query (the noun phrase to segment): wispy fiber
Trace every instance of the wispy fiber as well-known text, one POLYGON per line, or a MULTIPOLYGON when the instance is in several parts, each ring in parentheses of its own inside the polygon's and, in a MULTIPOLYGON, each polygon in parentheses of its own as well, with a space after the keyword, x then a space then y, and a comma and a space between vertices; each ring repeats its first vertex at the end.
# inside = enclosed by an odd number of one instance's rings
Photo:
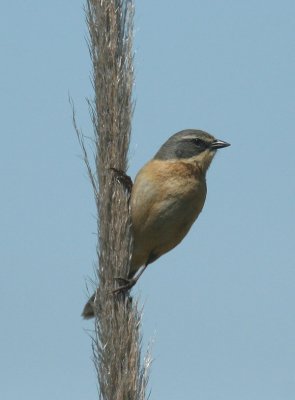
POLYGON ((94 129, 94 168, 89 156, 83 135, 76 126, 74 117, 75 128, 82 148, 83 156, 94 191, 97 208, 98 224, 98 265, 97 269, 98 285, 95 302, 95 333, 93 339, 93 349, 94 363, 97 373, 100 396, 102 400, 146 400, 146 388, 148 379, 149 355, 142 363, 141 356, 141 313, 136 302, 127 294, 122 293, 114 295, 111 291, 119 285, 115 277, 127 277, 132 249, 132 243, 128 193, 112 168, 126 172, 128 150, 130 138, 133 106, 132 97, 132 90, 134 78, 133 69, 133 53, 132 49, 134 5, 132 0, 86 0, 86 17, 89 33, 89 48, 93 66, 92 77, 94 92, 94 101, 89 101, 90 111, 94 129))

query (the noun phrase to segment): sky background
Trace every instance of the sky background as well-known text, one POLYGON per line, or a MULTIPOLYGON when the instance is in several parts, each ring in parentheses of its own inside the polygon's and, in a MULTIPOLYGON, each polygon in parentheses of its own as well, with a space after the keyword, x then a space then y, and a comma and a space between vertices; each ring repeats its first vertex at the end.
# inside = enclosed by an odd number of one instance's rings
MULTIPOLYGON (((134 93, 136 100, 129 172, 132 177, 170 135, 185 128, 201 128, 232 144, 218 153, 208 173, 208 194, 205 207, 197 222, 181 245, 149 267, 135 289, 144 304, 143 331, 145 345, 152 340, 154 361, 151 372, 151 399, 254 400, 295 400, 295 262, 294 258, 295 180, 295 2, 291 0, 206 1, 140 0, 136 2, 135 37, 136 85, 134 93)), ((1 314, 0 347, 0 398, 4 400, 97 399, 96 376, 91 360, 91 342, 87 331, 94 325, 79 317, 87 296, 85 280, 93 276, 96 236, 95 209, 92 192, 72 125, 68 93, 72 96, 76 107, 78 124, 88 136, 92 131, 85 98, 93 96, 89 78, 91 67, 85 39, 87 35, 82 0, 46 1, 3 1, 0 17, 0 83, 1 135, 0 158, 0 310, 1 314)))

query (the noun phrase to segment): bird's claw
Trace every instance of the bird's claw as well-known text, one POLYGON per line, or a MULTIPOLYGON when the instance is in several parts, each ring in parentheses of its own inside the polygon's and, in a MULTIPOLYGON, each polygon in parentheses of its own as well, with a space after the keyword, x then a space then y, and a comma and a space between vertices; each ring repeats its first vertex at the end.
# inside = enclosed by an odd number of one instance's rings
POLYGON ((120 277, 116 277, 115 280, 121 281, 123 284, 117 288, 112 291, 113 294, 123 293, 129 290, 135 285, 136 281, 135 279, 129 279, 120 277))
POLYGON ((130 195, 132 188, 133 184, 132 180, 129 175, 127 175, 124 171, 111 167, 110 170, 111 170, 115 173, 117 181, 121 183, 122 183, 124 187, 130 195))

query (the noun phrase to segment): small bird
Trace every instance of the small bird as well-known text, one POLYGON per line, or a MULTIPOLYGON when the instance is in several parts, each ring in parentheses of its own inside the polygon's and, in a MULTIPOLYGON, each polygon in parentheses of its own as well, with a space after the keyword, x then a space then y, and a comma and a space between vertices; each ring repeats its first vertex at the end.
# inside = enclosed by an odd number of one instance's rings
MULTIPOLYGON (((200 130, 186 129, 175 134, 166 141, 155 155, 137 174, 131 192, 131 216, 134 245, 129 275, 128 279, 122 279, 123 285, 113 292, 118 292, 128 290, 135 284, 147 266, 179 244, 186 235, 202 210, 204 205, 207 191, 206 182, 206 173, 218 149, 230 146, 229 143, 217 139, 209 133, 200 130)), ((86 319, 94 316, 93 306, 95 295, 93 295, 85 306, 82 315, 86 319)))

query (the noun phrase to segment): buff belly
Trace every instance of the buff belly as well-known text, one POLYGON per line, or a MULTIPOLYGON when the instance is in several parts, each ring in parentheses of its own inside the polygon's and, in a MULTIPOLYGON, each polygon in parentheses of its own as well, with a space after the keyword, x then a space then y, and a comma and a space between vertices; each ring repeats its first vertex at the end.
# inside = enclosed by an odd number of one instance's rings
MULTIPOLYGON (((188 232, 194 222, 203 208, 206 196, 206 185, 205 180, 196 179, 194 175, 190 176, 190 180, 186 175, 185 185, 183 180, 179 180, 177 176, 167 174, 164 180, 161 178, 162 185, 158 185, 154 180, 149 182, 149 176, 140 176, 139 185, 135 182, 132 194, 131 203, 132 218, 134 242, 134 248, 131 266, 131 275, 135 274, 139 267, 148 262, 152 262, 179 244, 188 232)), ((145 173, 144 169, 141 173, 145 173)))

